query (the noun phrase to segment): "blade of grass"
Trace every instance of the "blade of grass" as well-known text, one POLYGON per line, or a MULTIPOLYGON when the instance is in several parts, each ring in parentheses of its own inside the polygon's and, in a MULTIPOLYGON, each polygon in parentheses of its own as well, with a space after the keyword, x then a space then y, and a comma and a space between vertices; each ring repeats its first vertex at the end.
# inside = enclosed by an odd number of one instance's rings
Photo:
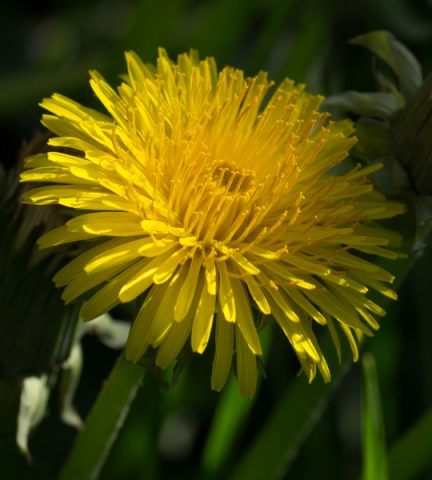
POLYGON ((384 424, 382 415, 379 385, 374 357, 369 353, 365 353, 362 358, 363 384, 363 402, 362 406, 363 426, 363 480, 388 480, 388 472, 384 424))
MULTIPOLYGON (((264 426, 236 466, 230 478, 234 480, 267 480, 271 478, 281 478, 294 459, 303 441, 319 419, 332 394, 336 389, 351 362, 344 362, 339 366, 335 353, 326 356, 333 378, 332 382, 326 383, 317 378, 310 385, 303 375, 291 383, 278 403, 264 426)), ((328 352, 334 351, 330 338, 326 337, 322 344, 323 351, 328 352)))
MULTIPOLYGON (((213 418, 212 425, 203 451, 202 462, 202 468, 205 478, 219 478, 218 474, 222 466, 225 465, 228 458, 233 451, 233 445, 239 437, 255 402, 253 401, 257 398, 258 392, 253 399, 242 398, 239 393, 237 380, 231 376, 226 386, 221 394, 217 409, 213 418)), ((268 352, 270 344, 272 329, 265 329, 260 335, 261 342, 264 352, 268 352)), ((258 380, 258 390, 261 384, 259 375, 258 380)))
POLYGON ((229 456, 232 446, 246 422, 254 402, 247 398, 242 398, 238 391, 237 380, 232 376, 225 387, 212 423, 212 427, 209 434, 204 450, 202 460, 202 469, 206 478, 217 478, 217 471, 224 463, 225 459, 229 456))

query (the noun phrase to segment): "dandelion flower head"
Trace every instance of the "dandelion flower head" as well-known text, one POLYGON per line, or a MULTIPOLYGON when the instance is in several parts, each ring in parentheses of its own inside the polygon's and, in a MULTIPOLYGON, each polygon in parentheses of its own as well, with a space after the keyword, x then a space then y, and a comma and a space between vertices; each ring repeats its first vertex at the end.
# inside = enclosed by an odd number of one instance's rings
POLYGON ((58 150, 28 157, 21 180, 44 183, 26 194, 24 201, 39 205, 59 204, 77 211, 73 217, 62 226, 44 235, 39 242, 42 248, 79 241, 86 249, 58 272, 54 279, 67 303, 88 294, 80 312, 85 321, 95 318, 119 304, 139 299, 140 305, 129 335, 125 353, 127 359, 137 363, 150 348, 157 349, 156 364, 163 369, 175 361, 188 341, 193 352, 203 353, 210 340, 216 342, 211 381, 212 388, 219 391, 226 382, 235 355, 240 393, 251 398, 256 388, 257 358, 262 352, 258 331, 269 317, 278 324, 292 346, 310 382, 318 369, 326 382, 331 374, 316 337, 318 326, 327 326, 339 353, 339 331, 347 337, 355 360, 358 355, 357 336, 370 334, 379 327, 376 318, 386 313, 365 295, 372 288, 393 299, 397 295, 386 285, 394 280, 391 274, 355 252, 396 259, 397 253, 388 248, 397 243, 397 235, 379 226, 376 221, 402 213, 403 207, 376 192, 365 176, 379 167, 357 167, 338 177, 328 172, 345 158, 355 141, 350 121, 330 122, 329 115, 318 111, 323 98, 306 93, 303 86, 286 79, 276 88, 263 71, 253 78, 245 78, 241 70, 227 67, 219 72, 212 57, 201 61, 195 51, 180 55, 175 63, 161 48, 156 65, 143 63, 133 51, 126 54, 128 72, 116 91, 97 72, 91 72, 90 85, 108 113, 101 113, 56 94, 41 103, 47 113, 41 122, 56 135, 49 143, 58 150))

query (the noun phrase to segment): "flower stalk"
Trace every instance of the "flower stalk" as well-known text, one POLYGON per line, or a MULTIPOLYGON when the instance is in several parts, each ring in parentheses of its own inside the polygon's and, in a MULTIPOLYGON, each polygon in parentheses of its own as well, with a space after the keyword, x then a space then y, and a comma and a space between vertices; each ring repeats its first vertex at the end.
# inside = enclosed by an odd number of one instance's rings
POLYGON ((97 479, 106 459, 127 415, 131 404, 145 376, 145 370, 141 367, 124 361, 123 355, 120 355, 109 376, 98 396, 89 415, 86 419, 84 429, 79 433, 71 452, 59 476, 59 480, 97 479))

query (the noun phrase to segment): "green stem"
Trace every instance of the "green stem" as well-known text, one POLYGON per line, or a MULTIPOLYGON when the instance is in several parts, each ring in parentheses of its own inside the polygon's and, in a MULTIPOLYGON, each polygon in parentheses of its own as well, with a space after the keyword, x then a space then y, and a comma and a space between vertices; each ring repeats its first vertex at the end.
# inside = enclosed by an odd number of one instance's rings
POLYGON ((121 354, 97 399, 85 423, 85 427, 76 440, 72 450, 60 474, 59 480, 73 480, 80 479, 84 480, 97 479, 101 469, 120 430, 127 415, 130 406, 144 377, 145 370, 141 367, 125 362, 121 354))

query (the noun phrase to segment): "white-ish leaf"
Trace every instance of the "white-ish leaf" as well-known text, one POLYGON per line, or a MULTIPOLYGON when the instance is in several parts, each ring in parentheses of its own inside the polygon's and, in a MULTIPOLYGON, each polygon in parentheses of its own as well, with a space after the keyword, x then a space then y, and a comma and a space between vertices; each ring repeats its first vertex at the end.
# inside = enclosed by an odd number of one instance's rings
POLYGON ((29 377, 23 380, 23 384, 20 401, 20 406, 18 415, 16 441, 19 448, 26 456, 29 461, 31 461, 31 456, 28 447, 28 438, 33 428, 38 425, 45 415, 46 411, 49 394, 48 378, 45 374, 40 377, 29 377))

